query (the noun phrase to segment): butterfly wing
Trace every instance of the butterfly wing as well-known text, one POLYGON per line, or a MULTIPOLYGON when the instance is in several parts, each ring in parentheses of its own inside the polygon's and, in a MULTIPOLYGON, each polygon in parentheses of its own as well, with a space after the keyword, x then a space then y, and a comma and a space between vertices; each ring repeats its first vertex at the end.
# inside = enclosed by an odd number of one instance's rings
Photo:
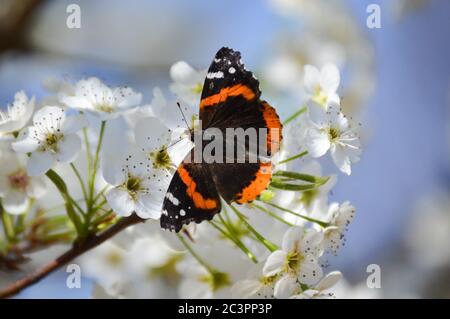
MULTIPOLYGON (((226 158, 220 163, 195 163, 191 161, 196 146, 178 168, 171 182, 163 206, 163 212, 160 222, 162 228, 173 230, 177 232, 185 225, 193 221, 199 223, 204 220, 211 220, 215 214, 220 212, 221 206, 219 194, 229 203, 233 202, 244 203, 254 200, 270 183, 272 166, 270 161, 263 161, 259 159, 252 163, 248 162, 250 145, 245 142, 245 163, 237 163, 235 158, 231 158, 231 163, 226 158)), ((266 137, 268 155, 273 154, 278 150, 281 139, 281 123, 275 109, 265 102, 260 100, 259 83, 250 71, 245 68, 241 61, 240 53, 228 48, 222 48, 217 53, 208 71, 205 81, 200 103, 200 118, 204 130, 212 127, 220 129, 225 137, 226 128, 242 128, 269 129, 266 137)), ((223 155, 227 156, 225 142, 223 155)))
MULTIPOLYGON (((259 129, 266 129, 265 154, 270 156, 278 152, 282 137, 282 125, 275 109, 265 101, 260 100, 259 81, 242 65, 240 53, 228 48, 222 48, 217 53, 209 69, 205 82, 200 105, 200 117, 204 129, 212 127, 220 129, 225 137, 227 128, 241 128, 245 130, 253 128, 259 133, 259 129)), ((245 146, 245 163, 239 163, 236 158, 231 158, 226 152, 226 142, 223 149, 224 159, 222 163, 215 162, 210 164, 210 170, 219 193, 228 203, 235 201, 239 203, 249 202, 255 199, 269 184, 271 177, 271 168, 270 158, 263 159, 259 157, 257 161, 250 163, 249 158, 251 151, 261 155, 260 140, 252 142, 258 144, 251 149, 248 139, 243 141, 236 139, 233 143, 245 146)), ((234 157, 237 152, 237 146, 235 146, 234 157)))
MULTIPOLYGON (((200 120, 202 120, 203 128, 214 127, 216 117, 224 114, 221 113, 225 101, 229 105, 233 101, 237 104, 250 102, 258 100, 261 94, 258 81, 250 71, 246 70, 241 61, 241 57, 240 53, 229 48, 223 47, 216 54, 208 70, 204 84, 200 102, 200 120)), ((233 112, 229 110, 226 114, 230 114, 233 112)))
POLYGON ((188 155, 185 161, 181 163, 173 177, 165 197, 160 222, 161 227, 173 231, 179 232, 183 225, 188 224, 193 221, 199 223, 204 220, 211 220, 215 214, 220 212, 221 208, 221 204, 219 196, 214 184, 208 167, 205 167, 201 164, 193 163, 189 163, 188 159, 192 155, 188 155))

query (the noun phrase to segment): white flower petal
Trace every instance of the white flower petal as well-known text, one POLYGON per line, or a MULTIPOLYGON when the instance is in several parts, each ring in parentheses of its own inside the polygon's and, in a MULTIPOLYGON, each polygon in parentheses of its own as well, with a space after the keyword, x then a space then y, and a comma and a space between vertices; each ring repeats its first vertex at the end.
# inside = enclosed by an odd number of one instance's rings
POLYGON ((50 152, 44 151, 37 151, 32 153, 28 160, 27 165, 27 169, 28 175, 32 176, 36 176, 41 175, 45 173, 52 167, 55 162, 55 158, 54 157, 50 152))
MULTIPOLYGON (((152 108, 157 118, 161 120, 167 127, 173 130, 178 129, 187 129, 187 128, 182 115, 176 103, 167 101, 164 96, 161 90, 156 87, 153 91, 153 99, 151 103, 152 108)), ((192 115, 190 109, 189 110, 185 104, 182 107, 184 113, 188 120, 192 115)))
POLYGON ((27 193, 17 190, 10 190, 10 191, 6 193, 2 200, 2 204, 6 212, 16 215, 19 214, 24 213, 28 207, 29 199, 26 194, 27 193))
POLYGON ((15 108, 20 108, 21 110, 20 120, 21 126, 20 128, 27 124, 33 114, 35 105, 35 98, 33 97, 29 100, 24 91, 20 91, 15 94, 14 101, 12 107, 15 108))
POLYGON ((303 254, 309 253, 320 254, 319 247, 320 249, 324 237, 323 233, 315 230, 314 229, 310 229, 305 232, 305 233, 302 239, 300 249, 303 254))
POLYGON ((163 200, 161 199, 158 203, 158 200, 153 197, 149 194, 144 194, 140 196, 139 197, 136 203, 135 209, 136 213, 140 218, 147 219, 151 218, 152 219, 159 219, 161 215, 162 209, 163 200))
POLYGON ((160 120, 154 117, 149 117, 144 119, 143 119, 136 124, 135 131, 135 137, 136 141, 139 146, 147 151, 155 151, 159 150, 164 146, 169 146, 171 139, 171 130, 164 125, 160 120))
POLYGON ((340 75, 339 70, 335 65, 331 64, 327 64, 322 67, 321 72, 320 85, 323 91, 328 95, 336 92, 338 88, 340 81, 340 75))
POLYGON ((63 139, 58 142, 58 149, 55 155, 56 160, 63 163, 68 163, 74 161, 78 155, 81 148, 81 140, 78 135, 74 134, 64 135, 63 139))
POLYGON ((133 212, 135 208, 135 203, 127 191, 116 187, 108 191, 105 196, 109 205, 114 211, 117 215, 124 217, 130 216, 133 212))
POLYGON ((340 145, 333 145, 330 152, 333 160, 336 166, 344 173, 348 175, 352 174, 351 173, 351 162, 349 157, 346 153, 346 151, 344 147, 340 145))
POLYGON ((82 96, 65 96, 61 98, 61 102, 67 106, 76 109, 82 110, 91 109, 92 107, 92 103, 86 98, 82 96))
POLYGON ((19 137, 16 141, 11 144, 11 146, 13 150, 19 153, 24 153, 33 152, 38 148, 39 144, 37 140, 32 137, 35 133, 35 129, 33 127, 29 127, 26 131, 23 131, 23 133, 19 135, 19 137))
POLYGON ((51 132, 55 132, 58 128, 58 124, 64 123, 66 116, 64 109, 56 106, 46 106, 36 112, 33 118, 33 122, 34 126, 39 126, 48 128, 51 132))
POLYGON ((320 282, 315 286, 316 290, 323 291, 332 288, 342 277, 342 276, 341 272, 337 271, 335 271, 328 273, 325 277, 320 280, 320 282))
POLYGON ((233 298, 250 298, 254 297, 261 288, 261 284, 259 281, 255 280, 242 280, 237 282, 232 286, 231 291, 233 298))
POLYGON ((303 283, 308 285, 312 285, 316 283, 322 276, 323 271, 318 262, 315 256, 311 254, 305 256, 305 259, 301 262, 299 270, 299 281, 303 283))
POLYGON ((173 81, 187 84, 191 82, 193 78, 195 78, 197 71, 193 68, 187 63, 183 61, 179 61, 172 65, 170 69, 170 75, 173 81))
POLYGON ((135 106, 136 106, 141 103, 142 99, 142 94, 140 93, 135 92, 134 90, 129 87, 118 87, 113 90, 113 95, 115 102, 119 108, 129 108, 135 106))
POLYGON ((308 150, 309 154, 310 155, 315 158, 321 157, 322 156, 326 154, 326 153, 330 148, 331 143, 330 142, 328 134, 326 131, 313 128, 311 129, 310 129, 308 133, 309 135, 309 139, 307 145, 308 150))
POLYGON ((146 153, 134 147, 131 147, 125 159, 122 163, 122 167, 125 168, 126 172, 130 173, 134 177, 143 177, 148 175, 150 168, 150 162, 148 158, 146 153))
POLYGON ((27 188, 27 194, 31 197, 35 198, 39 198, 43 196, 46 192, 47 187, 46 180, 45 178, 41 176, 37 176, 37 177, 30 178, 29 184, 27 188))
POLYGON ((283 251, 288 252, 292 252, 296 250, 300 241, 303 236, 303 229, 299 227, 292 227, 287 230, 287 231, 283 237, 282 243, 282 247, 283 251))
POLYGON ((68 116, 62 124, 61 132, 65 134, 73 134, 75 133, 84 127, 88 125, 87 119, 86 119, 85 115, 81 114, 77 114, 77 115, 68 116))
POLYGON ((175 145, 168 148, 167 151, 173 165, 178 167, 178 166, 184 159, 189 153, 194 146, 193 142, 188 138, 184 138, 180 140, 181 141, 176 140, 171 143, 175 145))
POLYGON ((274 251, 276 252, 271 253, 267 259, 263 268, 263 272, 264 276, 272 276, 277 274, 281 272, 284 266, 287 259, 287 255, 285 251, 280 250, 274 251))
POLYGON ((188 278, 182 281, 179 287, 179 294, 181 298, 194 299, 208 299, 212 298, 213 294, 211 290, 209 285, 205 282, 201 282, 195 279, 188 278))
POLYGON ((19 130, 22 126, 20 121, 9 119, 8 119, 1 123, 0 124, 0 134, 5 134, 14 132, 19 130))
POLYGON ((305 87, 309 92, 309 93, 313 94, 317 87, 320 83, 320 74, 319 70, 315 67, 311 65, 305 65, 304 68, 304 83, 305 87))

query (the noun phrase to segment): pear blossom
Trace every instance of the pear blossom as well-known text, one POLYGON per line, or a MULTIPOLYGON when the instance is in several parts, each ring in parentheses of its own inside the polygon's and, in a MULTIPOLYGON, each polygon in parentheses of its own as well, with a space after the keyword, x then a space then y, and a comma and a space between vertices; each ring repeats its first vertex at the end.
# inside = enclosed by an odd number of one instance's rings
POLYGON ((244 279, 236 282, 231 289, 231 294, 233 298, 255 298, 270 299, 274 297, 274 287, 277 279, 277 275, 269 276, 265 276, 261 274, 262 267, 260 263, 253 268, 253 273, 246 277, 249 279, 244 279))
POLYGON ((52 94, 44 97, 40 102, 41 105, 57 105, 61 103, 61 98, 68 96, 74 96, 75 92, 75 88, 73 83, 69 82, 67 79, 54 77, 49 77, 44 79, 42 83, 43 88, 48 92, 52 94))
POLYGON ((181 102, 177 105, 177 101, 167 100, 160 88, 156 87, 153 91, 153 98, 151 104, 151 109, 153 113, 153 116, 159 119, 169 128, 173 131, 173 135, 186 138, 190 137, 190 130, 198 126, 199 112, 198 102, 194 104, 189 104, 181 102))
POLYGON ((129 252, 116 245, 111 241, 107 241, 97 247, 93 250, 88 252, 80 257, 80 262, 84 275, 91 278, 95 278, 98 283, 102 286, 107 294, 113 296, 121 296, 127 281, 127 261, 129 257, 129 252))
POLYGON ((351 175, 351 164, 359 161, 360 147, 360 141, 355 132, 355 128, 351 126, 348 120, 341 111, 338 103, 330 102, 327 111, 318 112, 316 117, 311 119, 311 126, 308 131, 308 137, 307 146, 309 154, 315 158, 321 157, 329 151, 334 162, 339 169, 347 175, 351 175))
POLYGON ((91 78, 81 80, 75 84, 74 94, 66 95, 61 98, 61 102, 69 107, 83 111, 87 111, 96 115, 102 120, 105 120, 116 117, 120 114, 140 104, 142 99, 142 94, 135 92, 131 87, 117 87, 111 88, 95 77, 89 77, 91 78))
POLYGON ((13 103, 7 106, 6 112, 0 110, 0 137, 9 134, 20 131, 29 121, 33 113, 35 105, 35 101, 34 97, 30 99, 27 96, 24 91, 20 91, 15 94, 13 103))
POLYGON ((179 61, 171 66, 170 71, 170 75, 173 82, 170 86, 171 91, 178 97, 181 101, 190 105, 197 106, 200 100, 200 96, 202 91, 204 82, 206 75, 206 70, 197 71, 187 63, 183 61, 179 61))
POLYGON ((285 233, 282 243, 282 248, 271 253, 265 263, 263 270, 264 276, 271 276, 278 275, 279 277, 274 288, 274 296, 277 298, 287 298, 291 296, 297 291, 300 284, 310 285, 316 283, 318 279, 322 276, 322 270, 318 259, 323 253, 321 246, 323 238, 323 234, 313 229, 305 230, 299 227, 292 227, 285 233))
POLYGON ((337 252, 344 242, 344 235, 347 230, 348 225, 352 222, 355 214, 355 208, 347 201, 340 205, 337 203, 332 203, 329 207, 328 212, 328 216, 326 219, 329 225, 324 230, 324 241, 325 249, 337 254, 337 252))
POLYGON ((150 218, 155 219, 159 219, 161 213, 164 195, 169 183, 166 179, 161 179, 151 168, 150 163, 143 153, 135 150, 124 159, 119 168, 108 167, 112 172, 106 172, 104 177, 107 182, 113 186, 106 194, 106 198, 108 203, 115 213, 124 217, 129 216, 134 212, 140 217, 146 219, 150 218))
POLYGON ((328 292, 342 277, 342 274, 338 271, 333 271, 324 276, 316 285, 305 290, 298 294, 294 295, 289 298, 294 299, 326 299, 333 298, 335 294, 328 292))
POLYGON ((26 156, 22 154, 15 154, 11 153, 0 157, 0 196, 3 207, 7 213, 14 214, 18 214, 25 213, 29 206, 31 198, 38 198, 44 195, 46 191, 46 185, 45 180, 42 176, 32 177, 27 174, 26 167, 26 156))
POLYGON ((80 115, 69 116, 65 110, 56 106, 46 106, 36 112, 33 118, 33 125, 31 126, 19 136, 18 140, 12 143, 12 146, 15 151, 21 153, 31 153, 27 163, 27 170, 29 175, 34 176, 43 174, 51 168, 55 162, 68 163, 73 161, 77 156, 81 148, 81 141, 76 132, 82 128, 85 124, 84 117, 80 115))
POLYGON ((307 97, 313 102, 321 106, 326 109, 330 102, 334 102, 339 103, 340 101, 339 97, 336 93, 340 83, 340 76, 338 68, 332 64, 325 64, 320 70, 311 65, 304 65, 304 84, 307 97))
POLYGON ((185 259, 177 265, 177 271, 184 276, 178 288, 180 298, 197 299, 212 299, 217 292, 230 285, 230 280, 228 274, 214 270, 215 271, 208 270, 193 259, 185 259))

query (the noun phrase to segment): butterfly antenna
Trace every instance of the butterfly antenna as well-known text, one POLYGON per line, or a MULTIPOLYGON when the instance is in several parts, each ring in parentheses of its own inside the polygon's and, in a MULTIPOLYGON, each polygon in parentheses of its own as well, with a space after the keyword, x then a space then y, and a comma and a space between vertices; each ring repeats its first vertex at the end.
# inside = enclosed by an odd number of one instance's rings
POLYGON ((186 125, 189 130, 190 132, 191 130, 191 129, 185 116, 184 112, 182 110, 181 106, 179 102, 177 102, 177 105, 182 115, 184 121, 186 125))
POLYGON ((166 150, 174 146, 184 139, 185 138, 181 137, 179 139, 166 147, 166 150))

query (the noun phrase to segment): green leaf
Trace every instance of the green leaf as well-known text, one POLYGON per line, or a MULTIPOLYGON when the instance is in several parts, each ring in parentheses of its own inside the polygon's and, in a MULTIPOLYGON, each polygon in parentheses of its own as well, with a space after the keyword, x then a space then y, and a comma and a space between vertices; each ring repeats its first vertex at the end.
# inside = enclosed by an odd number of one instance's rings
POLYGON ((74 208, 74 202, 69 193, 66 185, 64 181, 54 170, 50 169, 46 174, 46 175, 53 183, 59 191, 64 200, 67 215, 74 225, 78 235, 85 235, 82 222, 79 215, 76 212, 74 208))

